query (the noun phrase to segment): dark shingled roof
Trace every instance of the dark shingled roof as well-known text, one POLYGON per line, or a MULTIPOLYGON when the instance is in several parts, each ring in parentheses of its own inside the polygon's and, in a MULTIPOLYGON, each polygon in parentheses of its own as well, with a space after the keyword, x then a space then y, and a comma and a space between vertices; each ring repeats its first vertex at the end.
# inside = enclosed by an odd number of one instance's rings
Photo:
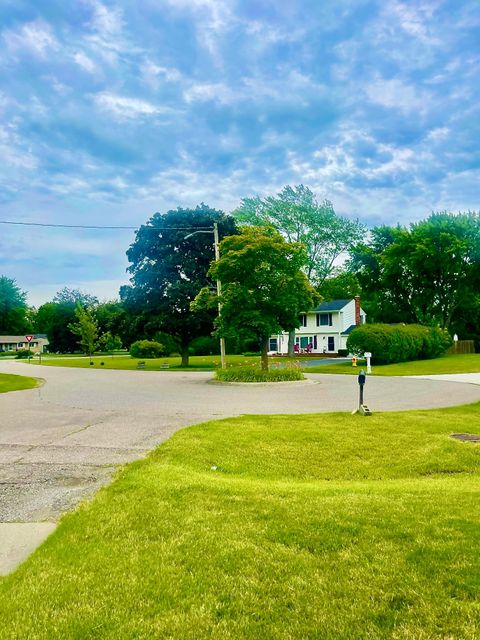
POLYGON ((319 312, 323 312, 338 311, 344 308, 352 299, 337 299, 339 300, 326 301, 322 303, 313 310, 319 312))
POLYGON ((348 335, 355 329, 357 325, 353 324, 354 325, 350 325, 345 331, 343 331, 341 335, 348 335))

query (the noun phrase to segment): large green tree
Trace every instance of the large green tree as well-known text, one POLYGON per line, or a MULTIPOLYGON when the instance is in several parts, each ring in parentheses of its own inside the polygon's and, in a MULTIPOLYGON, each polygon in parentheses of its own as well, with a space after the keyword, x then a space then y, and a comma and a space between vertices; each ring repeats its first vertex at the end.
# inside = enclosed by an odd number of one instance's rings
POLYGON ((465 311, 478 305, 480 286, 480 215, 474 213, 456 214, 442 212, 432 214, 428 219, 412 224, 409 228, 397 227, 378 227, 372 230, 370 242, 354 248, 351 267, 356 273, 361 285, 365 308, 373 320, 388 322, 409 322, 453 328, 465 311))
MULTIPOLYGON (((334 270, 337 260, 363 238, 366 229, 356 220, 351 220, 336 213, 331 202, 327 200, 319 202, 309 187, 302 184, 295 186, 286 186, 276 196, 244 198, 233 214, 240 223, 251 225, 271 225, 276 229, 290 242, 298 242, 304 244, 306 251, 306 260, 303 269, 310 281, 319 289, 334 270)), ((289 355, 293 355, 294 343, 294 331, 289 333, 289 355)))
POLYGON ((76 289, 63 288, 54 297, 52 302, 48 302, 40 306, 35 318, 35 331, 39 333, 46 333, 50 342, 49 349, 52 351, 66 353, 70 353, 78 350, 78 339, 75 333, 71 330, 71 326, 76 320, 75 312, 78 305, 85 309, 91 308, 99 302, 96 297, 76 289))
POLYGON ((213 225, 217 222, 220 237, 233 234, 236 230, 234 218, 202 204, 193 209, 183 209, 171 210, 164 214, 156 213, 136 234, 135 240, 126 253, 130 262, 131 285, 121 288, 121 298, 129 313, 137 318, 138 338, 154 336, 158 331, 171 335, 178 341, 183 366, 188 366, 190 344, 196 337, 209 334, 213 329, 214 311, 204 309, 192 311, 190 305, 201 288, 207 285, 214 286, 214 281, 206 275, 215 256, 214 247, 213 225))
POLYGON ((327 200, 318 203, 315 195, 308 187, 301 184, 296 186, 286 186, 276 196, 244 198, 238 208, 232 213, 239 223, 251 225, 271 225, 283 235, 288 242, 300 242, 306 247, 306 260, 303 269, 312 284, 319 286, 332 273, 336 260, 364 237, 365 229, 357 220, 351 220, 336 213, 331 202, 327 200))
MULTIPOLYGON (((241 234, 225 238, 220 245, 221 254, 219 260, 214 263, 210 269, 211 278, 220 279, 222 283, 222 293, 220 297, 221 315, 216 319, 217 335, 225 337, 239 336, 245 339, 256 339, 262 348, 262 369, 268 369, 268 342, 271 335, 284 330, 289 331, 299 326, 299 314, 311 308, 316 300, 316 293, 302 270, 307 259, 305 248, 299 243, 289 243, 273 227, 244 227, 241 234)), ((200 306, 205 295, 205 289, 197 299, 200 306)))
POLYGON ((31 331, 31 325, 28 316, 28 310, 26 302, 26 293, 21 290, 16 283, 16 281, 5 276, 0 276, 0 334, 9 335, 19 335, 31 331))

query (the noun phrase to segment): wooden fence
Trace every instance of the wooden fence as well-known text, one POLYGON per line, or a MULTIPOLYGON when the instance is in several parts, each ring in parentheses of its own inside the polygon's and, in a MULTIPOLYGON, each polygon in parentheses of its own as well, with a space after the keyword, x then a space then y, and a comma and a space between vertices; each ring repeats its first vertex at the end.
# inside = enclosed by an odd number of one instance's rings
POLYGON ((473 340, 458 340, 451 346, 447 352, 449 354, 462 354, 475 353, 475 348, 473 340))

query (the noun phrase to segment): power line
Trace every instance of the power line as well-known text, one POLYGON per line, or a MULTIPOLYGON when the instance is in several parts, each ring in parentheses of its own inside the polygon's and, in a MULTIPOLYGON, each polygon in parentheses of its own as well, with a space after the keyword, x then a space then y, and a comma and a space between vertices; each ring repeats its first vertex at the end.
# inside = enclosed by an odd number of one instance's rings
POLYGON ((55 228, 87 229, 98 230, 138 230, 142 228, 161 231, 166 230, 180 230, 184 231, 199 230, 204 230, 213 231, 213 227, 196 227, 192 226, 188 227, 158 227, 146 225, 132 226, 113 226, 91 225, 80 225, 60 224, 24 222, 0 220, 0 224, 23 226, 55 228))

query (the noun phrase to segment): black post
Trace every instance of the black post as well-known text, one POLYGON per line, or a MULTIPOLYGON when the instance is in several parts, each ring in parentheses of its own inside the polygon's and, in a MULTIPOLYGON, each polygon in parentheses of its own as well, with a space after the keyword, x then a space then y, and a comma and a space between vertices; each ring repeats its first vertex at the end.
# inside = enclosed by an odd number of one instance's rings
POLYGON ((364 370, 362 369, 359 373, 358 378, 358 382, 360 391, 359 404, 359 409, 364 403, 364 396, 363 398, 364 385, 366 381, 366 375, 364 370))

